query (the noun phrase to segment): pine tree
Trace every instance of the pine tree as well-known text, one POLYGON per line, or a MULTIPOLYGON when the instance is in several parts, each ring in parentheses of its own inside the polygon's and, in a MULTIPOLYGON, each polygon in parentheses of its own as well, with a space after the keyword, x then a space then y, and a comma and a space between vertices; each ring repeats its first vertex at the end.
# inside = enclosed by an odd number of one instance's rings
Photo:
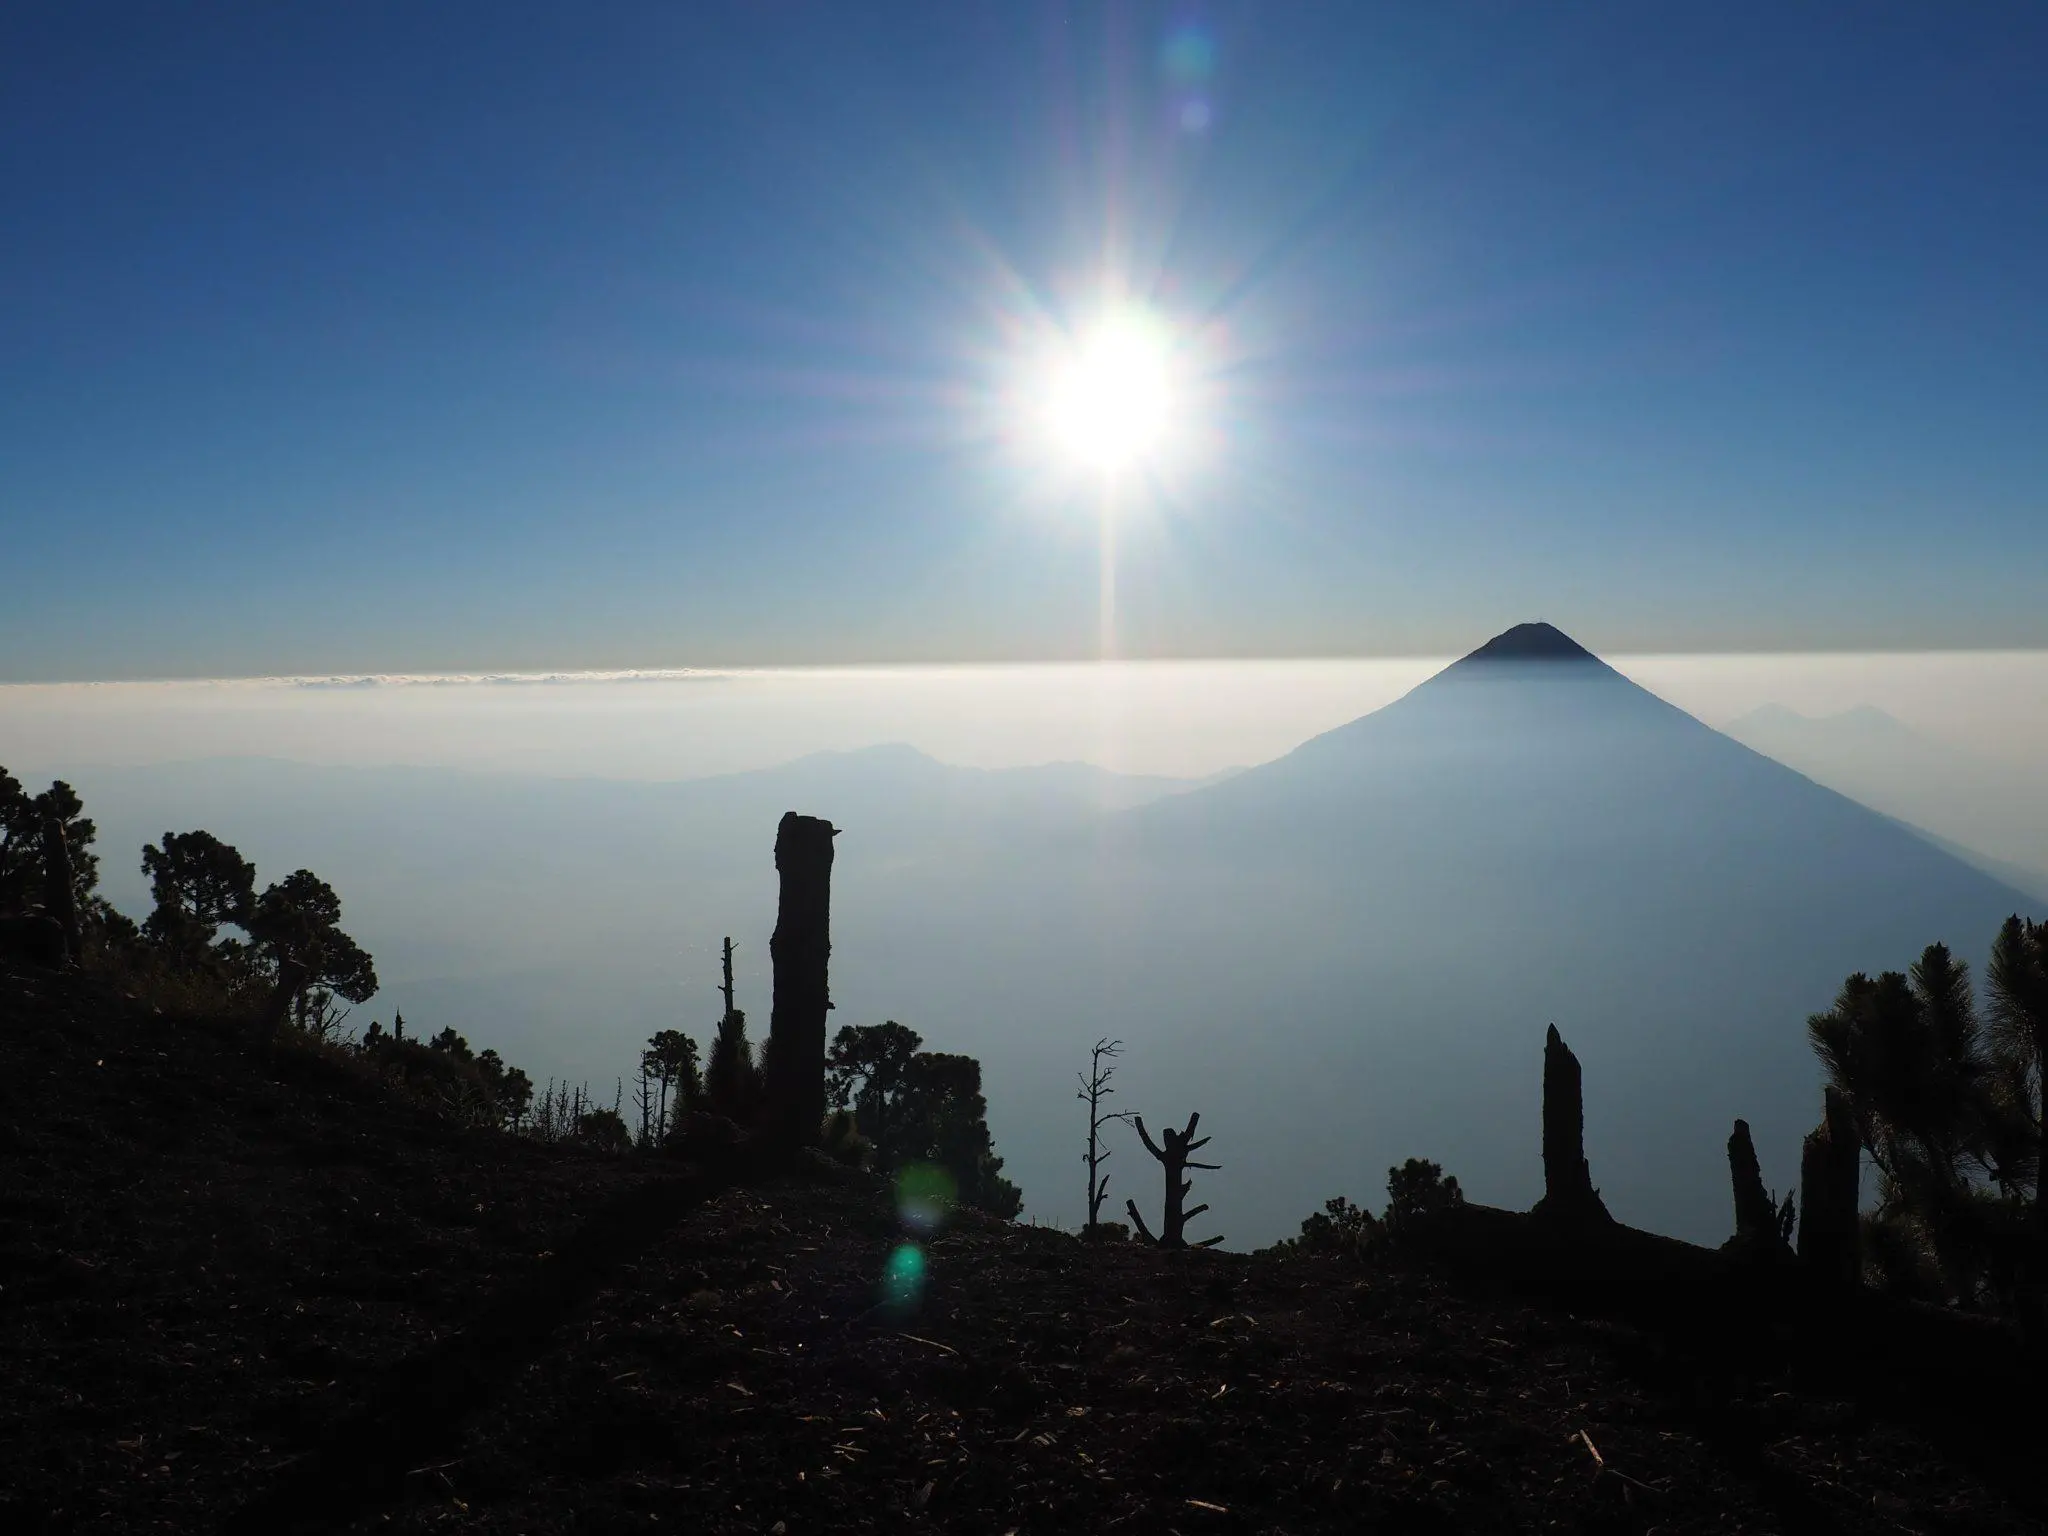
MULTIPOLYGON (((2028 1251, 2039 1246, 2038 1165, 2040 1138, 2032 1065, 2035 1045, 2028 925, 2008 922, 1993 951, 1991 1029, 1979 1022, 1968 970, 1943 944, 1929 945, 1908 974, 1850 975, 1831 1010, 1808 1020, 1809 1036, 1842 1109, 1842 1125, 1869 1155, 1878 1173, 1878 1206, 1863 1221, 1863 1244, 1872 1278, 1914 1294, 1967 1307, 2011 1305, 2028 1251), (2038 1196, 2030 1210, 2023 1188, 2031 1182, 2038 1196)), ((1812 1201, 1802 1201, 1808 1222, 1817 1215, 1812 1201)))
POLYGON ((1997 1179, 2008 1189, 2021 1183, 2029 1163, 2033 1167, 2035 1239, 2048 1249, 2048 1170, 2042 1166, 2048 1147, 2048 925, 2009 916, 1994 943, 1987 979, 1990 997, 1989 1032, 1994 1063, 1993 1094, 1998 1108, 1993 1145, 1997 1179))
POLYGON ((725 1005, 705 1071, 704 1094, 708 1110, 744 1125, 751 1122, 758 1107, 760 1091, 759 1073, 746 1032, 746 1014, 735 1005, 732 962, 734 947, 729 936, 723 944, 723 981, 720 989, 725 1005))
POLYGON ((888 1021, 878 1026, 844 1026, 834 1039, 828 1058, 828 1099, 842 1111, 851 1109, 860 1135, 874 1146, 874 1167, 887 1175, 912 1164, 931 1164, 946 1171, 956 1202, 1007 1220, 1021 1212, 1023 1196, 1015 1184, 1002 1176, 1003 1159, 994 1154, 978 1060, 964 1055, 921 1051, 921 1036, 899 1023, 888 1021))
POLYGON ((698 1064, 698 1047, 694 1041, 677 1030, 663 1030, 650 1037, 641 1057, 641 1070, 644 1078, 656 1085, 657 1096, 652 1115, 652 1135, 657 1143, 664 1139, 672 1120, 693 1109, 704 1096, 704 1087, 698 1064))

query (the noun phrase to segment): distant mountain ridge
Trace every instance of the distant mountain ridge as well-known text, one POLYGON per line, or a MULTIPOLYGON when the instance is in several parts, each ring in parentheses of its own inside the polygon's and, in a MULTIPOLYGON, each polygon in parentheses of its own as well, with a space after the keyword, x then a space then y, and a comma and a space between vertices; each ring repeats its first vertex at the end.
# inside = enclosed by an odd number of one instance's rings
POLYGON ((1823 715, 1806 715, 1780 704, 1767 704, 1724 723, 1722 731, 1758 751, 1909 826, 1959 858, 2040 900, 2048 898, 2048 837, 2041 818, 2037 775, 1930 738, 1885 710, 1866 704, 1823 715))
MULTIPOLYGON (((1218 782, 1136 781, 1077 764, 994 771, 952 768, 903 746, 814 755, 770 770, 665 784, 239 763, 80 776, 118 901, 137 912, 144 897, 134 851, 166 830, 203 826, 236 843, 268 874, 308 865, 333 881, 388 987, 362 1014, 455 1028, 536 1071, 609 1083, 656 1027, 709 1028, 719 937, 737 938, 743 1002, 766 1007, 775 818, 793 808, 841 825, 834 876, 833 992, 839 1023, 895 1018, 983 1061, 996 1140, 1037 1218, 1076 1220, 1071 1074, 1095 1037, 1126 1040, 1122 1106, 1165 1117, 1199 1109, 1224 1169, 1203 1186, 1233 1247, 1280 1237, 1333 1194, 1364 1198, 1408 1155, 1436 1158, 1479 1200, 1526 1206, 1536 1195, 1532 1098, 1545 1024, 1555 1020, 1585 1061, 1589 1157, 1611 1209, 1634 1224, 1706 1241, 1727 1235, 1725 1139, 1734 1116, 1751 1121, 1768 1183, 1790 1188, 1819 1092, 1802 1025, 1852 971, 1902 967, 1936 938, 1975 958, 2023 897, 1909 830, 1748 749, 1646 691, 1549 625, 1510 629, 1391 704, 1218 782)), ((1117 1164, 1117 1194, 1136 1192, 1149 1165, 1138 1152, 1117 1164)))

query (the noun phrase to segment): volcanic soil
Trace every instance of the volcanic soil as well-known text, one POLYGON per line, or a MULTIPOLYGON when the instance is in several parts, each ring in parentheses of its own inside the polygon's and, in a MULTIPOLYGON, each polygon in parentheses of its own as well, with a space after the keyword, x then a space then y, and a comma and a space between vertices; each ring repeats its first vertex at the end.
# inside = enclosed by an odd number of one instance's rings
POLYGON ((0 972, 0 1527, 13 1531, 911 1532, 2024 1531, 2044 1528, 2038 1461, 1804 1373, 1733 1362, 1680 1337, 1526 1298, 1493 1277, 1406 1260, 1368 1263, 1156 1251, 961 1215, 933 1233, 907 1230, 881 1183, 848 1171, 747 1179, 706 1160, 598 1154, 453 1126, 337 1055, 298 1049, 255 1055, 226 1024, 156 1015, 92 980, 0 972))

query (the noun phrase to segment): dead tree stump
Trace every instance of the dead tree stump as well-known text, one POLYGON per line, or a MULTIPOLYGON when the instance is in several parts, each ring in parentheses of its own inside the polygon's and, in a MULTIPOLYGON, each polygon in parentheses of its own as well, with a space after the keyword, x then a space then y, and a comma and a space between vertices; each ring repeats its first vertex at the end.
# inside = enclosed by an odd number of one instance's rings
POLYGON ((828 989, 830 885, 836 830, 827 820, 787 812, 779 824, 774 857, 781 880, 777 924, 770 941, 773 981, 770 1029, 767 1043, 764 1130, 775 1141, 790 1148, 817 1144, 825 1117, 826 1012, 832 1008, 828 989))
POLYGON ((1735 1209, 1736 1230, 1726 1248, 1744 1252, 1780 1254, 1788 1252, 1794 1206, 1789 1196, 1782 1206, 1776 1203, 1763 1182, 1750 1128, 1745 1120, 1737 1119, 1727 1145, 1735 1209))
POLYGON ((1830 1086, 1825 1093, 1825 1113, 1821 1124, 1803 1140, 1797 1256, 1817 1274, 1842 1285, 1853 1285, 1860 1280, 1859 1227, 1861 1139, 1846 1097, 1830 1086))
POLYGON ((82 934, 76 898, 74 870, 62 821, 56 815, 45 815, 41 829, 44 881, 43 900, 46 915, 56 922, 62 932, 67 960, 75 966, 82 960, 82 934))
POLYGON ((1169 1127, 1163 1131, 1164 1149, 1152 1141, 1140 1115, 1132 1118, 1147 1151, 1163 1165, 1165 1184, 1165 1196, 1161 1231, 1155 1239, 1133 1200, 1127 1200, 1127 1210, 1141 1239, 1163 1248, 1211 1247, 1224 1241, 1221 1234, 1190 1245, 1185 1238, 1185 1223, 1211 1208, 1206 1203, 1184 1211, 1184 1201, 1192 1186, 1184 1173, 1191 1168, 1215 1171, 1221 1166, 1189 1161, 1189 1155, 1207 1144, 1210 1138, 1193 1139, 1200 1113, 1192 1113, 1185 1129, 1178 1132, 1169 1127))
POLYGON ((1592 1182, 1583 1149, 1582 1073, 1579 1063, 1552 1023, 1547 1032, 1543 1068, 1542 1151, 1545 1174, 1545 1193, 1532 1214, 1547 1221, 1578 1225, 1613 1221, 1592 1182))

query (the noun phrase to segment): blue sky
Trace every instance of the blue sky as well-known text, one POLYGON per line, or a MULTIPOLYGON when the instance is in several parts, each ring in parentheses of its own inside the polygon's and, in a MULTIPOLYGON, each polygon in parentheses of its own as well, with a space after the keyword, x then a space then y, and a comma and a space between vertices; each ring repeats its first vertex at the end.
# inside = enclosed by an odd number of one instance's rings
POLYGON ((1130 656, 1441 654, 1538 615, 1612 651, 2048 645, 2048 304, 2048 13, 2037 7, 752 5, 12 5, 0 24, 0 524, 0 679, 52 679, 403 670, 1087 657, 1101 646, 1099 496, 1021 458, 992 399, 1024 329, 1083 325, 1107 283, 1156 310, 1201 362, 1202 460, 1127 495, 1116 529, 1114 648, 1130 656))

